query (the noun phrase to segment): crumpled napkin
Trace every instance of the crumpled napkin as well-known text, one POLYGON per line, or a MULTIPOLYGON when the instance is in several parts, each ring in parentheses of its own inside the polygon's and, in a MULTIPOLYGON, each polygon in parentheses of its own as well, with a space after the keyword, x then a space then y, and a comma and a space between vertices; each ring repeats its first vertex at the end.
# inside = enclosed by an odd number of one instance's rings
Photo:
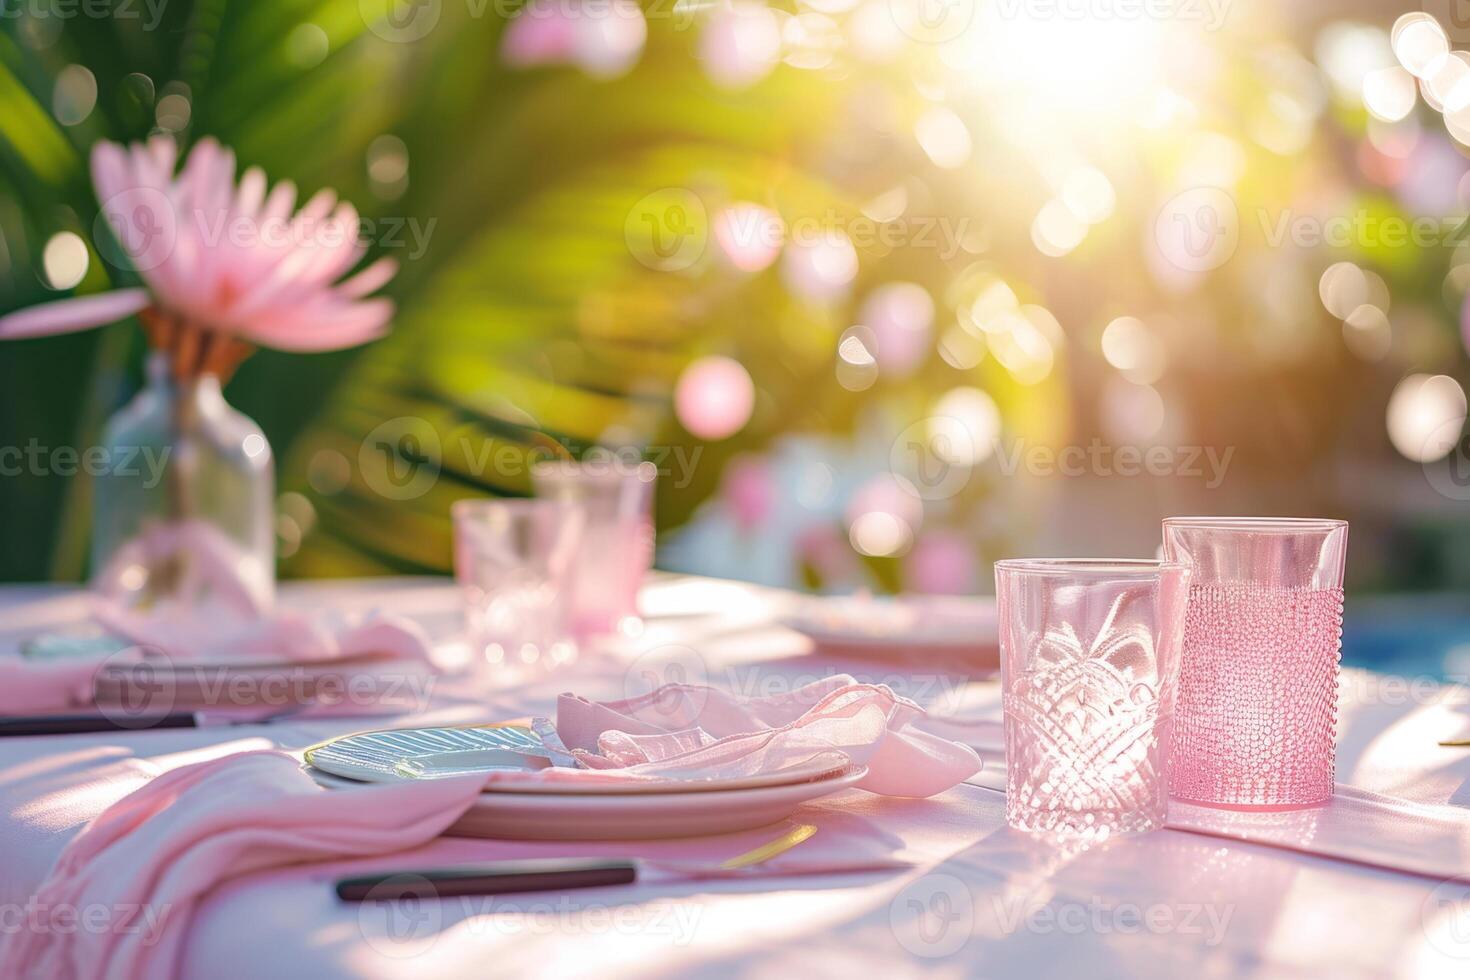
POLYGON ((855 785, 877 794, 904 797, 929 797, 953 787, 981 769, 980 757, 967 746, 916 729, 912 723, 924 716, 923 709, 885 686, 859 683, 850 675, 838 675, 771 697, 746 698, 704 685, 670 684, 637 698, 600 703, 566 693, 558 700, 557 733, 585 769, 551 768, 528 773, 498 772, 487 774, 485 783, 507 788, 519 783, 644 781, 675 778, 744 778, 811 764, 866 766, 867 774, 855 785))
POLYGON ((66 846, 32 901, 41 909, 102 907, 135 914, 118 928, 19 930, 0 945, 0 977, 99 978, 171 977, 177 974, 181 949, 198 900, 221 882, 252 872, 301 862, 390 853, 423 844, 440 835, 472 805, 482 788, 477 777, 333 790, 321 789, 293 757, 273 749, 238 753, 175 769, 159 776, 103 811, 66 846))

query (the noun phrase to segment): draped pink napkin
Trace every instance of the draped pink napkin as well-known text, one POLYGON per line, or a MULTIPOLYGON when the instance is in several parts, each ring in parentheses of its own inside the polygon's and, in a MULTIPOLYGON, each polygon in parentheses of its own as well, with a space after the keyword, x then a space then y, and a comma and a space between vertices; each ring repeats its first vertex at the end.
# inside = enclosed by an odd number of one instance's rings
POLYGON ((328 791, 318 786, 293 757, 273 750, 240 753, 176 769, 158 777, 102 812, 67 845, 33 900, 38 909, 111 909, 117 917, 116 928, 19 930, 0 948, 0 977, 101 978, 173 977, 177 972, 181 947, 198 901, 220 882, 251 872, 302 862, 383 854, 418 846, 440 835, 475 801, 481 787, 478 776, 328 791))
POLYGON ((916 729, 912 723, 924 716, 924 709, 883 686, 857 683, 850 675, 838 675, 771 697, 745 698, 708 686, 671 684, 634 699, 599 703, 566 693, 558 702, 557 734, 587 770, 558 768, 529 773, 501 772, 488 775, 487 782, 498 785, 546 781, 642 781, 667 778, 741 778, 817 763, 866 766, 868 773, 856 786, 878 794, 905 797, 928 797, 948 789, 980 770, 980 758, 971 748, 916 729))
MULTIPOLYGON (((280 611, 259 617, 203 612, 176 615, 138 612, 101 598, 93 608, 94 619, 112 634, 181 663, 240 667, 253 661, 296 664, 363 663, 392 660, 415 660, 430 664, 431 643, 422 628, 410 620, 390 615, 351 616, 280 611)), ((95 658, 40 660, 0 655, 0 714, 32 713, 90 707, 93 703, 93 676, 101 665, 125 665, 125 655, 95 658)))

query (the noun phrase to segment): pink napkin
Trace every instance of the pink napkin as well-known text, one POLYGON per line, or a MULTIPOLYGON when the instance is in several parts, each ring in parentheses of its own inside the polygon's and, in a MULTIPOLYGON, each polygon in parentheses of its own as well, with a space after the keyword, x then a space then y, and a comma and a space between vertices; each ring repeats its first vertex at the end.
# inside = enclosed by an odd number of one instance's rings
POLYGON ((260 615, 222 614, 211 609, 142 613, 102 598, 94 607, 94 616, 104 628, 137 644, 160 650, 169 656, 187 660, 244 660, 261 659, 309 662, 349 659, 429 659, 430 641, 418 624, 400 617, 376 613, 366 617, 282 611, 260 615))
MULTIPOLYGON (((402 659, 430 663, 431 643, 421 627, 409 620, 389 615, 352 616, 283 612, 251 617, 217 610, 181 615, 136 612, 107 599, 98 599, 93 610, 94 618, 108 631, 179 662, 236 666, 256 661, 278 663, 284 660, 305 665, 402 659)), ((126 661, 123 654, 108 657, 46 661, 0 655, 0 714, 34 713, 88 707, 93 704, 93 676, 101 665, 122 666, 126 661)))
POLYGON ((172 977, 177 973, 180 951, 197 901, 220 882, 247 873, 301 862, 383 854, 418 846, 438 836, 475 802, 481 781, 472 777, 336 790, 321 789, 291 756, 273 750, 236 754, 176 769, 160 776, 102 812, 67 845, 33 900, 38 909, 106 907, 120 916, 136 908, 127 928, 20 930, 0 950, 0 977, 96 978, 172 977))
POLYGON ((36 713, 51 710, 81 707, 92 703, 93 675, 98 665, 96 661, 33 662, 18 656, 0 656, 0 714, 36 713))
POLYGON ((980 770, 980 759, 971 748, 918 730, 911 724, 925 715, 922 708, 881 685, 859 684, 849 675, 839 675, 772 697, 745 698, 706 686, 673 684, 636 698, 612 702, 594 702, 566 693, 558 702, 557 733, 587 770, 549 769, 533 773, 494 773, 486 778, 492 783, 527 781, 639 781, 664 778, 747 777, 814 763, 867 766, 868 773, 856 786, 878 794, 905 797, 929 797, 952 787, 980 770))

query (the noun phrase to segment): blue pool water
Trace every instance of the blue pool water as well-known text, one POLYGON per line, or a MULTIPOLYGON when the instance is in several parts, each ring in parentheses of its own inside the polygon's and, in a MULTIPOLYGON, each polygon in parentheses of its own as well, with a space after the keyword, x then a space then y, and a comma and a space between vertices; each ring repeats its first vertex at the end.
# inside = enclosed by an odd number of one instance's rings
POLYGON ((1470 681, 1470 595, 1348 596, 1345 610, 1343 638, 1343 665, 1406 676, 1470 681))

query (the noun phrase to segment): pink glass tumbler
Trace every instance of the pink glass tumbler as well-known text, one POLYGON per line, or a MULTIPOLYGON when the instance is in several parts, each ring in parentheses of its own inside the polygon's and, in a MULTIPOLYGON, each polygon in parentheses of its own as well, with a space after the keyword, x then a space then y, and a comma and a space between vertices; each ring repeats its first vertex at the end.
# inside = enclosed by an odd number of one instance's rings
POLYGON ((1343 605, 1343 581, 1348 525, 1338 520, 1279 518, 1170 518, 1163 524, 1164 556, 1193 568, 1175 730, 1172 794, 1182 801, 1235 809, 1290 809, 1323 804, 1333 795, 1334 743, 1343 605))
POLYGON ((996 563, 1007 775, 1007 822, 1018 830, 1091 840, 1158 828, 1167 817, 1169 730, 1178 671, 1190 570, 1180 563, 1130 560, 1009 560, 996 563))
POLYGON ((573 506, 551 501, 515 499, 463 499, 452 504, 455 574, 463 595, 467 636, 475 656, 498 672, 543 670, 573 661, 578 653, 571 635, 572 574, 583 527, 583 514, 573 506))
POLYGON ((638 592, 654 558, 653 492, 658 471, 652 463, 613 456, 591 458, 582 462, 556 461, 537 464, 532 471, 537 496, 578 506, 587 515, 574 573, 574 630, 583 637, 626 630, 638 621, 638 592))

